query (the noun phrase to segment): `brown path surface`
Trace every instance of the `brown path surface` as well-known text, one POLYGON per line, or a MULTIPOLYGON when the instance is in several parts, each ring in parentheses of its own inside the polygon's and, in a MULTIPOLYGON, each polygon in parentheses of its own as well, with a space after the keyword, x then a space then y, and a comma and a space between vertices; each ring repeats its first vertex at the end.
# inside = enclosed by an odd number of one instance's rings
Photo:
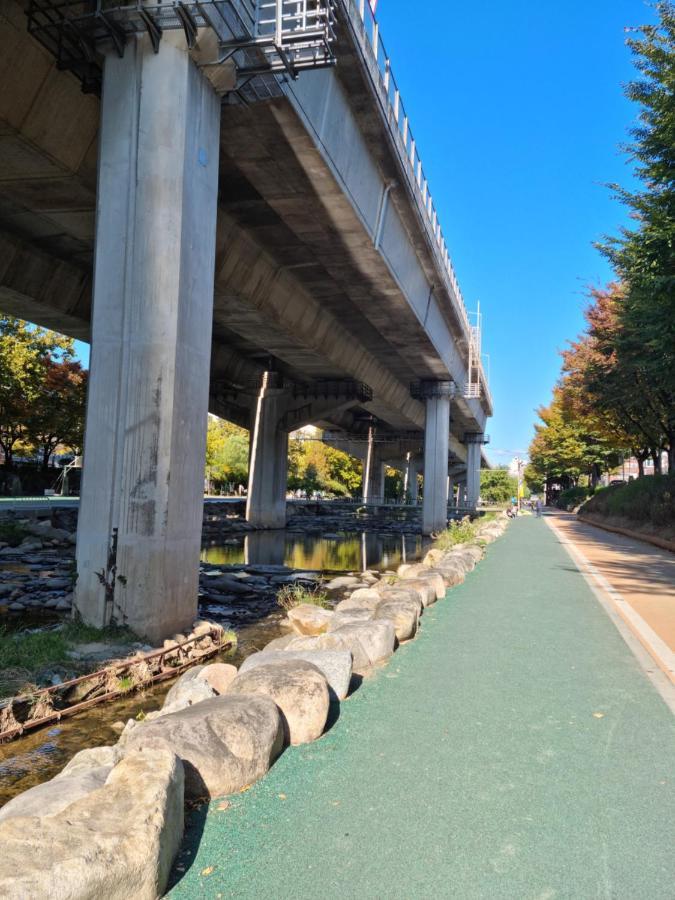
POLYGON ((572 542, 575 547, 623 598, 671 650, 675 652, 675 555, 640 541, 607 531, 578 521, 575 515, 563 513, 549 513, 552 522, 564 538, 572 542))

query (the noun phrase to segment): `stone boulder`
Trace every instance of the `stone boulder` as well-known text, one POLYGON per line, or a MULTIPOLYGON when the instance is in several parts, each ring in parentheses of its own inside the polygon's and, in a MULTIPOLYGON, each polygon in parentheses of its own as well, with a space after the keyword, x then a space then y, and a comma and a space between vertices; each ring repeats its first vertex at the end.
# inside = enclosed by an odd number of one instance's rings
POLYGON ((396 638, 400 641, 410 640, 414 636, 418 628, 419 618, 419 610, 417 605, 405 599, 384 599, 377 608, 375 615, 377 620, 385 620, 391 622, 395 630, 396 638))
POLYGON ((283 748, 283 731, 280 713, 275 703, 268 697, 227 693, 154 720, 143 723, 130 734, 125 747, 125 754, 138 749, 153 751, 161 749, 173 751, 183 762, 185 769, 185 796, 189 802, 236 792, 262 778, 283 748))
POLYGON ((348 575, 344 576, 336 576, 324 585, 327 590, 332 591, 348 588, 358 584, 360 579, 355 576, 348 575))
POLYGON ((457 559, 450 556, 445 556, 442 561, 437 564, 437 569, 442 575, 446 585, 449 587, 455 586, 461 583, 465 580, 465 569, 463 564, 457 559))
POLYGON ((317 636, 296 636, 287 646, 285 652, 322 651, 326 650, 350 652, 353 662, 353 671, 358 674, 368 669, 371 663, 368 654, 358 638, 352 634, 347 634, 335 632, 331 632, 317 636))
POLYGON ((273 651, 285 649, 289 644, 291 642, 296 639, 297 636, 294 632, 274 639, 267 643, 264 648, 264 651, 273 651))
POLYGON ((462 550, 453 549, 448 555, 450 560, 462 566, 465 573, 472 572, 476 565, 473 555, 462 550))
POLYGON ((380 592, 380 600, 385 597, 391 599, 395 598, 407 600, 415 605, 420 615, 425 607, 436 602, 436 595, 434 587, 430 582, 425 582, 411 579, 408 581, 402 581, 390 586, 384 586, 380 592))
POLYGON ((113 767, 112 764, 85 769, 67 774, 61 773, 51 780, 35 786, 18 795, 4 805, 0 811, 0 822, 10 818, 51 816, 59 813, 74 802, 103 786, 113 767))
POLYGON ((159 714, 163 716, 197 704, 215 696, 216 692, 209 682, 202 677, 204 666, 199 665, 187 670, 184 674, 180 676, 167 694, 159 714))
POLYGON ((403 590, 408 591, 415 590, 424 608, 436 602, 436 591, 432 582, 423 578, 411 578, 402 579, 394 585, 388 586, 384 586, 379 590, 383 595, 388 593, 392 590, 403 590))
POLYGON ((152 752, 136 752, 126 757, 113 768, 101 786, 82 796, 74 797, 68 805, 50 814, 9 817, 0 823, 0 895, 7 900, 39 900, 44 897, 53 900, 154 900, 164 894, 173 860, 182 841, 184 809, 183 794, 183 767, 175 755, 163 749, 152 752))
POLYGON ((223 663, 212 663, 204 666, 199 673, 199 678, 206 682, 218 696, 227 692, 228 687, 237 675, 237 669, 234 665, 223 663))
MULTIPOLYGON (((349 642, 359 643, 365 652, 369 663, 373 665, 389 658, 394 653, 396 636, 394 627, 392 623, 384 620, 373 620, 368 622, 345 625, 333 632, 331 636, 345 639, 349 642)), ((360 671, 357 667, 355 655, 354 667, 355 671, 360 671)))
POLYGON ((374 609, 365 609, 356 608, 350 609, 343 612, 336 612, 334 615, 328 630, 328 633, 338 630, 344 625, 369 621, 374 618, 374 609))
POLYGON ((333 612, 310 604, 302 604, 289 610, 287 616, 293 630, 296 634, 305 635, 316 635, 324 633, 328 630, 330 624, 333 616, 333 612))
POLYGON ((401 575, 402 581, 422 579, 430 582, 433 586, 436 592, 436 598, 441 599, 445 596, 446 586, 442 575, 440 571, 428 567, 422 564, 417 564, 407 567, 405 572, 401 575))
POLYGON ((262 665, 269 665, 290 660, 302 660, 312 664, 320 671, 326 680, 333 699, 343 700, 347 695, 349 690, 352 673, 352 656, 350 652, 345 650, 293 650, 271 651, 264 650, 248 657, 242 664, 240 672, 243 673, 262 665))
POLYGON ((271 698, 281 710, 284 727, 285 743, 297 745, 315 741, 323 732, 328 715, 330 700, 327 682, 319 668, 305 660, 288 658, 287 660, 257 666, 239 674, 230 685, 228 696, 235 694, 250 695, 263 695, 271 698))
POLYGON ((338 603, 335 608, 335 613, 343 613, 355 610, 374 610, 377 605, 381 600, 381 596, 378 590, 373 587, 368 589, 360 589, 354 592, 348 597, 338 603))

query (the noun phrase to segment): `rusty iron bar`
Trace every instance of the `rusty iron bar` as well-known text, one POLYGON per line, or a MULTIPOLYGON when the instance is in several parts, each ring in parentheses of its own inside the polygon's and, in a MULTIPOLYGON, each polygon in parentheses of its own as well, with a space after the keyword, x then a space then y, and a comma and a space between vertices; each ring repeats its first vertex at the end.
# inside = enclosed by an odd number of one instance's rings
MULTIPOLYGON (((200 660, 209 658, 219 652, 228 650, 234 646, 232 641, 223 644, 218 643, 212 648, 201 653, 198 659, 189 660, 167 671, 160 672, 146 680, 126 690, 119 689, 72 705, 62 710, 56 710, 47 716, 25 722, 13 728, 0 732, 0 745, 21 736, 27 731, 73 716, 89 708, 112 699, 128 695, 148 686, 173 678, 182 673, 200 660)), ((213 637, 218 631, 212 628, 210 631, 160 651, 126 660, 60 684, 41 689, 34 694, 18 696, 9 700, 10 705, 13 701, 28 701, 72 686, 88 680, 100 679, 108 673, 119 671, 149 660, 175 653, 187 645, 208 637, 213 637)))

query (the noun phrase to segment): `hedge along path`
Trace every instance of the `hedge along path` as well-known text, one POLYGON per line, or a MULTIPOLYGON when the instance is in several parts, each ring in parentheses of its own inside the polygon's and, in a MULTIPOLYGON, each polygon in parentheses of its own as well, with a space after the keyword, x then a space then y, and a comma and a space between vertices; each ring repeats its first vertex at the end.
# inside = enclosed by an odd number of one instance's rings
POLYGON ((419 638, 407 644, 341 707, 338 721, 322 740, 285 752, 265 778, 246 793, 213 803, 194 818, 176 872, 171 898, 428 898, 611 898, 672 900, 675 866, 672 841, 675 771, 675 730, 673 718, 562 547, 542 520, 530 518, 513 522, 503 538, 488 546, 486 559, 445 600, 427 609, 419 638))

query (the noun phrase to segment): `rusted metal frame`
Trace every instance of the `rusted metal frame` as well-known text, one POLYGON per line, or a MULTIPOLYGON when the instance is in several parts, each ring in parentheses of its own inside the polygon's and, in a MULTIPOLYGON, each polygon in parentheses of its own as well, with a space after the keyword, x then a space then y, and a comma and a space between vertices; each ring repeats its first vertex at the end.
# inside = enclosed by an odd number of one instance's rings
MULTIPOLYGON (((143 688, 177 676, 197 662, 193 658, 167 671, 160 672, 146 680, 126 690, 116 690, 72 705, 62 710, 56 710, 48 716, 22 723, 18 726, 0 733, 0 744, 37 727, 66 718, 106 701, 135 692, 143 688)), ((218 633, 215 628, 210 631, 175 645, 147 655, 124 660, 94 672, 40 690, 31 695, 20 695, 9 700, 5 707, 15 702, 27 702, 31 699, 61 691, 86 681, 93 680, 107 673, 113 673, 159 657, 162 665, 162 658, 168 654, 174 654, 189 645, 208 637, 212 638, 218 633)), ((218 644, 214 647, 205 651, 200 655, 200 659, 205 659, 219 652, 233 648, 232 641, 225 644, 218 644)))

